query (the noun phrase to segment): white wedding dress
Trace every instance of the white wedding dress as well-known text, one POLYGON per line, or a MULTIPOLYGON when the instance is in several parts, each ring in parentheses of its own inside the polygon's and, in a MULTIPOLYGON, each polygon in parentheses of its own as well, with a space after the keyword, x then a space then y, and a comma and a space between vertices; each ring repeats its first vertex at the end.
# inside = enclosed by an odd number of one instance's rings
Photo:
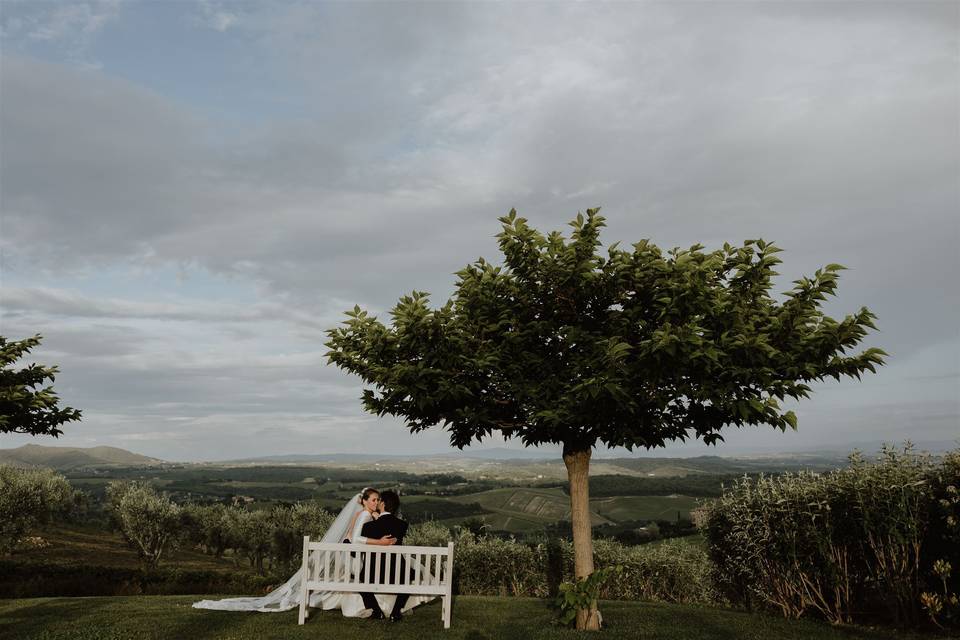
MULTIPOLYGON (((193 608, 232 611, 281 612, 296 608, 300 605, 302 569, 298 569, 288 581, 267 595, 260 597, 247 597, 200 601, 193 604, 193 608)), ((338 543, 347 539, 355 541, 360 535, 363 526, 373 518, 360 504, 360 494, 356 494, 343 508, 319 542, 338 543)), ((369 617, 373 611, 365 608, 360 593, 336 592, 315 592, 310 594, 309 607, 327 610, 339 608, 345 617, 369 617)), ((390 613, 397 598, 395 594, 374 594, 382 611, 390 613)), ((435 596, 410 596, 402 611, 407 612, 416 606, 435 598, 435 596)))

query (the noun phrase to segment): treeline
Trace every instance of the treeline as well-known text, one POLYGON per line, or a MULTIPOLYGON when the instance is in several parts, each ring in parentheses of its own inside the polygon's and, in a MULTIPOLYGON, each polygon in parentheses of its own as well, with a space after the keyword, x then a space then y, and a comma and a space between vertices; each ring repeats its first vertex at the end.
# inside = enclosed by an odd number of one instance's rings
POLYGON ((359 489, 365 486, 389 486, 400 487, 405 495, 427 494, 448 495, 474 492, 501 485, 488 483, 474 484, 462 475, 450 473, 418 474, 384 470, 358 470, 307 466, 285 467, 246 466, 221 468, 199 467, 176 467, 153 469, 105 469, 94 472, 67 473, 68 480, 85 489, 97 502, 105 498, 107 480, 125 480, 150 482, 181 502, 202 500, 228 502, 235 496, 251 497, 259 501, 282 501, 286 502, 307 501, 318 497, 341 498, 343 493, 359 489))
POLYGON ((402 514, 409 522, 422 522, 432 520, 441 520, 455 518, 464 518, 488 513, 479 503, 463 503, 445 500, 425 499, 421 500, 404 502, 401 507, 402 514))
POLYGON ((99 470, 96 474, 86 473, 67 474, 69 478, 109 478, 135 480, 143 480, 147 476, 167 480, 171 483, 198 484, 237 482, 258 482, 299 483, 309 478, 317 482, 331 482, 347 484, 372 485, 379 483, 396 484, 397 482, 427 484, 434 482, 448 484, 467 482, 466 478, 458 474, 441 473, 435 474, 413 474, 399 471, 370 469, 357 470, 332 467, 300 466, 257 466, 223 467, 198 466, 194 467, 171 467, 148 469, 119 468, 99 470))
POLYGON ((181 507, 146 483, 134 482, 112 482, 107 491, 107 508, 111 522, 138 555, 146 568, 156 568, 170 549, 183 545, 200 548, 217 558, 229 554, 237 564, 243 558, 261 575, 268 569, 285 572, 299 564, 303 536, 319 537, 328 529, 334 517, 317 503, 296 503, 292 505, 277 505, 270 509, 252 510, 219 504, 206 505, 188 504, 181 507))
MULTIPOLYGON (((603 524, 592 527, 594 539, 606 539, 618 542, 625 545, 640 545, 671 538, 680 538, 694 535, 698 533, 698 528, 691 520, 679 518, 675 520, 637 520, 603 524)), ((572 524, 566 520, 562 520, 544 527, 544 532, 551 537, 571 541, 572 537, 572 524)), ((501 537, 509 537, 513 535, 506 532, 493 532, 501 537)), ((532 534, 534 538, 540 534, 532 534)))

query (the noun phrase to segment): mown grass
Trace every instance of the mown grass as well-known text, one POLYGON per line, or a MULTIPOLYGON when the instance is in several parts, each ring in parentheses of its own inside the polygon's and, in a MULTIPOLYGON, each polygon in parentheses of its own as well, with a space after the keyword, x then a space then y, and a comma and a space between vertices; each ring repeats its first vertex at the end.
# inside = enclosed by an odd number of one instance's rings
MULTIPOLYGON (((522 598, 458 597, 454 600, 452 628, 442 629, 439 601, 424 605, 399 623, 344 618, 337 612, 314 611, 305 626, 297 626, 297 611, 269 614, 198 610, 190 607, 196 596, 137 596, 133 597, 55 598, 0 600, 0 637, 8 639, 54 640, 217 639, 358 639, 367 640, 443 638, 453 640, 543 640, 583 638, 581 634, 552 625, 553 613, 543 600, 522 598)), ((924 638, 918 635, 854 627, 839 628, 812 621, 794 621, 727 610, 688 606, 627 602, 603 602, 602 607, 606 629, 599 637, 653 640, 875 640, 924 638)))

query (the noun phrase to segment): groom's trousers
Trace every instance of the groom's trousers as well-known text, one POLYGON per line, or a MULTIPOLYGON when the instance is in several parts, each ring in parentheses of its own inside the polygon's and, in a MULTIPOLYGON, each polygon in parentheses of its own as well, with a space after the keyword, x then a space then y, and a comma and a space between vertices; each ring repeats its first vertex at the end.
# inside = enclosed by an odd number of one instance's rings
MULTIPOLYGON (((397 584, 409 584, 413 577, 411 572, 407 575, 405 559, 394 556, 391 560, 391 565, 399 559, 399 564, 398 571, 394 572, 392 565, 390 575, 396 575, 399 580, 397 584)), ((379 611, 383 613, 373 593, 371 592, 360 592, 365 608, 371 609, 375 612, 379 611)), ((400 614, 411 594, 397 594, 396 600, 390 615, 400 614)), ((387 584, 386 575, 386 567, 381 565, 379 575, 379 584, 387 584)), ((364 581, 365 571, 361 567, 361 581, 364 581)))

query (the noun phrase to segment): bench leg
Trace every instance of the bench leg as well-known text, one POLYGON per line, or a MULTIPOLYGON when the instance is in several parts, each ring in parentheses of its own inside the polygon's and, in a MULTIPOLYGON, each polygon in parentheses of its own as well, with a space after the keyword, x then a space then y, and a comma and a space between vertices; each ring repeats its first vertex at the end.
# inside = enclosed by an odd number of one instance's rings
POLYGON ((451 608, 451 596, 443 596, 443 609, 442 613, 443 617, 444 627, 446 629, 450 628, 451 608))
POLYGON ((306 585, 304 579, 304 583, 301 589, 298 623, 299 625, 303 625, 309 614, 308 605, 310 594, 309 590, 306 585))

